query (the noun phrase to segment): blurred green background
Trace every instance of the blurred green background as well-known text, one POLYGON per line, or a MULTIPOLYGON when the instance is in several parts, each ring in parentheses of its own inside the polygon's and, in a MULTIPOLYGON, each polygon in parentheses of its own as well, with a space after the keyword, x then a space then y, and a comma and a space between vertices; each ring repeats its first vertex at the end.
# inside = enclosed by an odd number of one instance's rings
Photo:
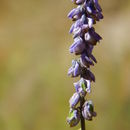
MULTIPOLYGON (((52 1, 42 0, 0 0, 0 130, 70 130, 70 129, 66 122, 66 118, 68 114, 69 108, 68 101, 74 91, 73 82, 76 80, 67 77, 67 73, 68 69, 71 65, 71 61, 74 56, 69 53, 68 49, 73 41, 71 36, 68 32, 72 22, 66 18, 68 13, 74 6, 70 0, 56 0, 52 1)), ((86 122, 86 130, 130 130, 130 44, 130 0, 99 0, 104 12, 103 13, 105 17, 102 21, 97 23, 96 28, 97 32, 104 38, 95 48, 94 53, 99 63, 92 68, 92 69, 96 77, 96 83, 92 83, 92 93, 88 98, 93 100, 98 116, 91 122, 86 122)), ((81 126, 77 126, 72 130, 76 130, 81 126)))

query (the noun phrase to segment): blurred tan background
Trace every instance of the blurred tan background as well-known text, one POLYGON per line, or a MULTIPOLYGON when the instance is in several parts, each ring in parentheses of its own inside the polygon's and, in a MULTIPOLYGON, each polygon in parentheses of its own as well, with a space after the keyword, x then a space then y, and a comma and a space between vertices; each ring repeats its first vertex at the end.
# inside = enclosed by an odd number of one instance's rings
MULTIPOLYGON (((0 130, 70 130, 70 129, 66 122, 66 118, 69 110, 69 106, 68 101, 75 90, 73 86, 74 79, 67 77, 68 68, 70 67, 73 56, 69 53, 68 49, 72 41, 72 36, 67 34, 72 22, 66 18, 68 13, 74 6, 70 0, 13 0, 0 0, 0 130)), ((130 130, 130 0, 99 0, 104 12, 105 19, 96 24, 96 30, 104 39, 95 48, 94 53, 99 63, 92 68, 92 69, 96 77, 96 83, 93 84, 91 96, 88 98, 93 100, 98 116, 91 122, 86 122, 86 130, 130 130)), ((81 126, 77 126, 72 130, 76 130, 81 126)))

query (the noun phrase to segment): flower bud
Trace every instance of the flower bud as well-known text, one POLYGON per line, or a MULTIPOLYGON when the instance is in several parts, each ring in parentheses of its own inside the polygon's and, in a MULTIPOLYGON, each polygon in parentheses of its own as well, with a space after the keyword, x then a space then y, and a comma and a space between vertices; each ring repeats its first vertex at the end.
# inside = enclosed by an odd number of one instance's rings
POLYGON ((82 113, 83 117, 87 120, 91 121, 93 117, 97 116, 96 115, 96 112, 94 112, 94 107, 92 103, 92 101, 86 101, 83 106, 82 113))
POLYGON ((78 93, 74 93, 70 100, 69 99, 70 106, 71 108, 75 108, 77 104, 78 104, 80 99, 80 95, 78 93))
POLYGON ((90 28, 92 29, 88 29, 90 30, 86 33, 85 33, 84 37, 86 42, 93 45, 97 45, 95 44, 100 41, 102 39, 100 35, 95 32, 94 28, 90 28))
POLYGON ((83 43, 83 41, 81 37, 78 37, 74 39, 74 43, 70 46, 70 49, 69 49, 71 53, 80 54, 82 53, 85 48, 85 43, 83 43))
POLYGON ((91 72, 89 68, 84 68, 82 75, 81 73, 81 77, 82 77, 87 80, 89 80, 95 82, 95 77, 93 73, 91 72))
POLYGON ((67 117, 67 121, 70 126, 70 127, 74 127, 75 126, 79 123, 80 119, 80 112, 76 109, 73 110, 72 108, 69 113, 69 116, 67 117))
POLYGON ((93 17, 93 19, 96 19, 94 20, 99 21, 101 19, 103 19, 103 15, 101 14, 102 10, 99 4, 98 5, 98 0, 87 0, 85 3, 85 8, 87 13, 93 17))
POLYGON ((81 15, 82 16, 84 9, 83 10, 82 6, 78 6, 78 7, 71 10, 68 15, 68 18, 72 19, 74 21, 80 19, 81 15))
POLYGON ((102 10, 98 2, 98 0, 93 0, 94 3, 96 8, 99 12, 102 12, 102 10))
POLYGON ((68 75, 71 75, 72 77, 76 77, 80 75, 81 73, 81 69, 79 64, 78 61, 74 60, 72 62, 72 66, 68 71, 68 75))
POLYGON ((70 28, 69 32, 70 34, 73 33, 74 28, 74 24, 72 24, 72 26, 70 28))
POLYGON ((75 88, 77 93, 79 93, 81 97, 83 97, 87 94, 85 93, 90 93, 91 91, 91 82, 88 80, 84 80, 86 79, 81 78, 78 82, 74 83, 75 88))
POLYGON ((82 55, 81 53, 80 61, 83 66, 85 67, 89 66, 88 67, 91 65, 95 66, 94 65, 94 64, 92 60, 84 53, 82 55))

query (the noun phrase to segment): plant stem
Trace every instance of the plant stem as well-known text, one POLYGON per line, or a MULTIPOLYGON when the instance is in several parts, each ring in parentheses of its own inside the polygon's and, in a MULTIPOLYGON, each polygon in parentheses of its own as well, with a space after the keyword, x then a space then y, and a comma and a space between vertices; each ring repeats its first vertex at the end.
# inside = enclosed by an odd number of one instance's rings
POLYGON ((85 130, 85 120, 83 116, 82 115, 82 107, 85 101, 85 99, 83 98, 81 98, 80 103, 80 107, 81 119, 81 130, 85 130))

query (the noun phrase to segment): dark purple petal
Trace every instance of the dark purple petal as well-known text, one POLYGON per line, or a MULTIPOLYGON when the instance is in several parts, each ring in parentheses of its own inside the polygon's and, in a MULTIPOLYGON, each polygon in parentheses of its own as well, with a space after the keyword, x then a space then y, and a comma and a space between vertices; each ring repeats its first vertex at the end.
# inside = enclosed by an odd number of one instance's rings
POLYGON ((86 42, 92 45, 96 45, 97 41, 95 40, 95 36, 94 38, 92 34, 89 33, 91 32, 89 32, 85 34, 84 37, 86 42))
POLYGON ((81 64, 86 67, 90 65, 94 65, 93 61, 86 55, 84 54, 82 54, 80 58, 81 64))
POLYGON ((98 0, 93 0, 95 4, 95 6, 98 11, 102 12, 102 10, 98 2, 98 0))
POLYGON ((97 61, 95 57, 91 54, 90 57, 96 64, 97 62, 97 61))
POLYGON ((96 10, 94 6, 93 0, 87 0, 85 4, 86 9, 88 13, 92 14, 94 10, 95 11, 96 10))
POLYGON ((84 37, 86 42, 87 42, 93 45, 97 45, 95 44, 100 41, 102 38, 100 35, 95 32, 94 28, 90 28, 92 29, 88 29, 90 30, 86 33, 85 33, 84 37))
POLYGON ((91 80, 95 82, 95 77, 93 73, 89 70, 88 69, 88 74, 91 80))
POLYGON ((99 19, 103 19, 103 17, 102 13, 97 13, 97 18, 99 19))
POLYGON ((90 32, 93 38, 97 41, 103 40, 102 39, 102 37, 98 34, 96 33, 94 29, 91 29, 90 32))
POLYGON ((82 77, 87 80, 89 80, 95 82, 95 77, 93 73, 88 69, 84 68, 82 75, 81 73, 81 77, 82 77))

